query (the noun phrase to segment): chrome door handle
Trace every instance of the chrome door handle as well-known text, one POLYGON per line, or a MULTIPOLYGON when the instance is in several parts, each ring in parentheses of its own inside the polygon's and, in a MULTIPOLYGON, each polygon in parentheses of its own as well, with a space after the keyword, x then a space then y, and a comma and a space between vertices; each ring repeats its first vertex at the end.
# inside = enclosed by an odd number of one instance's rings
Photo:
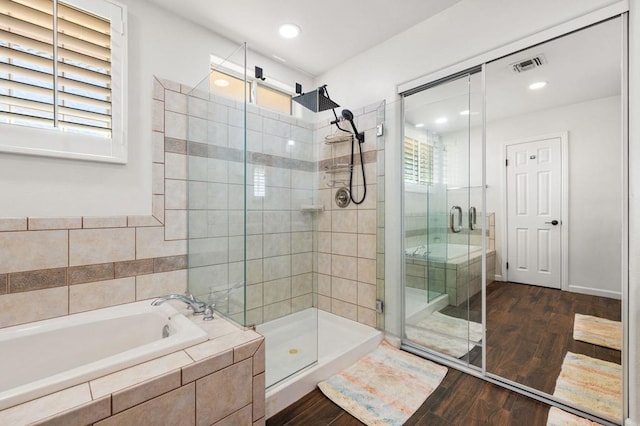
POLYGON ((470 207, 469 210, 469 228, 470 230, 474 230, 477 223, 477 215, 476 208, 474 207, 470 207))
POLYGON ((450 227, 453 233, 457 233, 461 232, 462 228, 462 211, 461 207, 457 206, 453 206, 450 210, 450 227), (456 211, 458 214, 458 222, 456 227, 455 220, 455 215, 456 211))
POLYGON ((549 222, 543 222, 546 224, 550 224, 554 226, 558 225, 560 222, 557 220, 553 220, 549 222))

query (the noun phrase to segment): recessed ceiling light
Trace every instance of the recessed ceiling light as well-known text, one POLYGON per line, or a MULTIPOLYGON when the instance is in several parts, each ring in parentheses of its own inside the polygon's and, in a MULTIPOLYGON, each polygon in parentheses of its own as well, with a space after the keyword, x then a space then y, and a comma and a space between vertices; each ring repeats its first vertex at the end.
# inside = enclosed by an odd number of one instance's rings
POLYGON ((416 129, 417 128, 421 128, 425 126, 425 124, 423 123, 417 123, 419 124, 415 124, 416 129))
POLYGON ((214 85, 220 87, 226 87, 230 84, 228 80, 222 79, 218 79, 214 80, 214 85))
POLYGON ((541 82, 536 82, 531 84, 528 86, 530 90, 537 90, 542 88, 546 86, 548 82, 544 81, 539 81, 541 82))
POLYGON ((463 110, 465 111, 460 111, 460 113, 459 114, 464 116, 465 115, 469 115, 470 113, 470 111, 468 110, 463 110))
POLYGON ((288 140, 287 145, 290 146, 295 146, 295 141, 293 140, 288 140))
POLYGON ((438 124, 443 124, 447 122, 448 122, 448 118, 446 117, 442 117, 437 119, 434 121, 438 124))
POLYGON ((301 31, 300 27, 294 24, 284 24, 280 26, 279 31, 280 35, 285 38, 290 39, 297 37, 300 33, 301 31))

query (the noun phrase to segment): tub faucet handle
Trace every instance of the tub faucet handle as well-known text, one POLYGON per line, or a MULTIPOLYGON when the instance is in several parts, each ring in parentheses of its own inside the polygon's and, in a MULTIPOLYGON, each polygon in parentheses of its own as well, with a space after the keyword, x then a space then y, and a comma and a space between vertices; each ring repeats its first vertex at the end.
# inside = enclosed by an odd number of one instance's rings
POLYGON ((204 321, 210 321, 214 319, 213 312, 213 310, 215 306, 216 305, 212 303, 208 305, 207 304, 203 313, 204 317, 203 318, 204 321))

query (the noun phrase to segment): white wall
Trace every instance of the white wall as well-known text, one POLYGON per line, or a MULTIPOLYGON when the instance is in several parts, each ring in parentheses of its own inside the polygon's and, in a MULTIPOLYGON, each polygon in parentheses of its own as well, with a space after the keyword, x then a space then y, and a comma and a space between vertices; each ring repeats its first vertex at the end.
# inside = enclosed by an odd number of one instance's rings
MULTIPOLYGON (((208 74, 210 54, 225 57, 233 53, 240 43, 232 42, 197 25, 186 21, 142 0, 120 0, 128 9, 128 149, 129 159, 127 165, 117 165, 18 155, 0 154, 0 217, 45 217, 127 215, 151 214, 151 133, 152 83, 154 75, 194 86, 208 74)), ((311 83, 307 77, 284 67, 278 63, 249 51, 248 63, 251 70, 255 64, 262 66, 267 75, 292 85, 297 81, 310 88, 311 83)))

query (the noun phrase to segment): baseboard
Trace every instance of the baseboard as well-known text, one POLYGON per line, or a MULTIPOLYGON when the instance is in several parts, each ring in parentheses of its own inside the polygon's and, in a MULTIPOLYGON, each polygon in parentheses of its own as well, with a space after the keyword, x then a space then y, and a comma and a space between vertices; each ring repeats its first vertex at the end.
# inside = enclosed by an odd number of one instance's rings
POLYGON ((498 274, 495 274, 494 277, 494 281, 505 281, 502 275, 498 274))
POLYGON ((585 287, 573 285, 569 285, 568 291, 578 293, 609 298, 621 300, 621 293, 607 290, 596 289, 585 287))
POLYGON ((625 426, 640 426, 640 424, 639 423, 632 420, 628 418, 628 419, 625 420, 624 425, 625 426))

